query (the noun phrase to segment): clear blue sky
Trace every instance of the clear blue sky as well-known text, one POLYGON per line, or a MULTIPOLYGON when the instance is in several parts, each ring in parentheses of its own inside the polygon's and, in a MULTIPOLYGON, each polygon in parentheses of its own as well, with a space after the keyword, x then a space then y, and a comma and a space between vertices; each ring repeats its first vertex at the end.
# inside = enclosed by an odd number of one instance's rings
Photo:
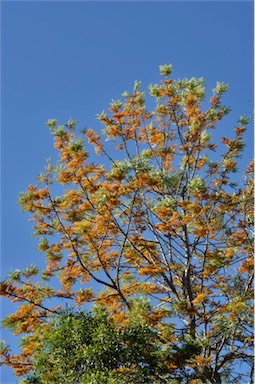
MULTIPOLYGON (((49 118, 56 118, 64 124, 70 117, 80 122, 80 127, 98 128, 95 116, 108 106, 111 99, 118 99, 123 91, 132 88, 134 80, 141 80, 145 88, 151 83, 159 81, 158 68, 159 64, 172 63, 174 70, 173 77, 204 77, 209 93, 217 81, 223 81, 230 84, 230 89, 225 98, 226 104, 231 106, 232 112, 222 125, 222 135, 227 136, 240 115, 253 115, 253 1, 198 1, 131 2, 115 1, 111 2, 63 1, 2 1, 2 87, 2 114, 1 124, 2 146, 2 232, 1 265, 3 278, 11 269, 20 268, 27 264, 36 263, 39 256, 36 250, 36 242, 32 237, 31 225, 27 222, 28 216, 21 214, 16 202, 20 191, 24 191, 28 184, 35 182, 35 175, 42 171, 46 159, 53 156, 52 138, 44 124, 49 118)), ((253 127, 251 123, 246 136, 247 145, 242 165, 253 158, 253 127)), ((0 380, 2 384, 18 382, 5 367, 0 380)), ((12 310, 12 306, 5 302, 2 308, 5 314, 12 310)), ((10 343, 13 339, 9 334, 4 334, 10 343)))

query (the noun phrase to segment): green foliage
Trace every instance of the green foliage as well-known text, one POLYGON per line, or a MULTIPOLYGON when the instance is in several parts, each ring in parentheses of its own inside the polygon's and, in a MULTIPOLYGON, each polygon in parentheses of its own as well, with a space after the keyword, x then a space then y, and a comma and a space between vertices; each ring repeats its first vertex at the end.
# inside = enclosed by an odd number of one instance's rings
POLYGON ((215 89, 213 89, 213 92, 218 94, 221 95, 222 95, 228 90, 229 86, 228 84, 217 82, 216 85, 215 89))
POLYGON ((189 190, 192 192, 202 192, 206 190, 204 181, 198 176, 196 178, 192 179, 189 183, 189 190))
POLYGON ((156 371, 160 369, 158 362, 159 351, 155 336, 149 327, 145 324, 133 322, 125 327, 115 327, 113 323, 102 310, 96 310, 93 314, 82 311, 74 312, 68 309, 64 311, 57 317, 50 319, 48 323, 49 328, 42 334, 40 346, 33 357, 33 373, 20 383, 38 383, 42 384, 65 383, 79 383, 83 384, 98 383, 150 383, 157 375, 156 371))
POLYGON ((84 142, 82 139, 78 138, 75 140, 71 141, 68 147, 68 148, 72 154, 73 151, 74 152, 82 151, 83 150, 84 142))
POLYGON ((20 280, 21 276, 21 271, 17 269, 14 269, 16 270, 10 272, 8 276, 11 282, 18 281, 20 280))
POLYGON ((154 84, 153 86, 152 83, 149 87, 150 95, 156 98, 157 99, 161 98, 160 97, 160 92, 158 84, 154 84))
POLYGON ((239 120, 239 124, 242 126, 248 125, 250 120, 248 117, 240 116, 239 120))
POLYGON ((120 110, 122 106, 123 102, 122 104, 121 100, 112 100, 111 104, 110 102, 110 107, 116 112, 120 110))
POLYGON ((49 127, 52 132, 55 128, 57 121, 56 119, 49 119, 45 125, 49 127))
POLYGON ((57 137, 61 137, 65 136, 65 131, 64 126, 58 126, 58 128, 53 131, 52 130, 53 135, 57 137))
POLYGON ((172 72, 172 65, 162 65, 158 68, 160 69, 160 74, 164 77, 168 77, 172 72))

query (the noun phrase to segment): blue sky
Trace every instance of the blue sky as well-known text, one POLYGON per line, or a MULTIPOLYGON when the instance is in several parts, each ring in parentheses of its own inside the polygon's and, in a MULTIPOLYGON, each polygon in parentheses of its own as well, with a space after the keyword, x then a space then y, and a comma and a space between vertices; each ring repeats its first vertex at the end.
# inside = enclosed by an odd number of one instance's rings
MULTIPOLYGON (((223 136, 227 136, 240 115, 252 115, 254 111, 253 96, 253 1, 170 1, 156 2, 90 1, 2 1, 2 75, 1 131, 2 155, 2 203, 1 207, 2 227, 1 269, 3 278, 9 271, 37 261, 36 241, 32 237, 31 225, 27 222, 28 216, 21 214, 16 202, 20 191, 24 191, 28 184, 35 182, 35 175, 42 171, 47 158, 55 156, 52 147, 52 138, 44 124, 50 118, 56 118, 63 125, 70 117, 79 121, 81 127, 99 128, 95 115, 106 109, 111 99, 118 99, 123 91, 132 89, 134 80, 141 80, 145 89, 151 83, 159 81, 158 65, 168 63, 173 63, 173 78, 192 77, 204 77, 208 93, 219 80, 229 84, 230 88, 224 100, 233 110, 221 126, 223 136)), ((253 126, 249 125, 246 137, 247 145, 242 162, 242 167, 253 158, 253 126)), ((10 370, 3 368, 1 383, 16 383, 15 379, 10 370)), ((12 306, 5 302, 2 308, 5 314, 12 310, 12 306)), ((14 339, 8 334, 3 334, 10 342, 14 339)))

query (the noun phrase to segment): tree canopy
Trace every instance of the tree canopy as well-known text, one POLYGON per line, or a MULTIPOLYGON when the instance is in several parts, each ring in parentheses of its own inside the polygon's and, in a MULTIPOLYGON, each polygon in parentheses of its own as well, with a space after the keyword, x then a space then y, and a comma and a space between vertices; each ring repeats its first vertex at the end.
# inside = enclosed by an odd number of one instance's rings
MULTIPOLYGON (((238 164, 244 145, 243 137, 249 120, 241 116, 229 138, 226 127, 220 143, 214 141, 214 130, 219 126, 223 130, 221 120, 231 111, 221 103, 228 86, 218 82, 207 100, 203 78, 172 80, 172 66, 164 65, 160 67, 161 83, 149 86, 149 93, 154 101, 154 107, 146 108, 146 93, 141 91, 141 84, 136 81, 132 92, 123 92, 121 100, 111 101, 108 113, 103 112, 96 117, 103 126, 101 134, 91 129, 84 129, 78 132, 78 123, 70 119, 65 125, 58 125, 55 119, 46 122, 54 138, 54 146, 60 155, 55 166, 49 160, 44 172, 38 175, 37 182, 20 195, 19 203, 24 212, 29 212, 34 225, 34 234, 38 239, 38 248, 45 256, 45 269, 40 271, 36 265, 13 271, 1 284, 1 295, 20 304, 16 311, 5 318, 3 324, 16 335, 23 335, 19 355, 12 355, 9 346, 1 346, 2 363, 11 366, 17 376, 24 377, 31 371, 43 372, 45 361, 40 365, 40 351, 51 351, 52 342, 61 343, 67 321, 61 308, 67 301, 76 307, 91 308, 106 308, 107 315, 103 324, 107 354, 109 332, 117 344, 130 325, 130 315, 139 302, 147 304, 140 306, 136 327, 144 327, 140 337, 137 332, 137 352, 143 343, 149 346, 151 364, 143 365, 134 360, 136 374, 143 373, 151 383, 243 383, 252 382, 253 290, 253 167, 251 162, 241 178, 238 172, 238 164), (167 367, 168 382, 153 374, 158 366, 167 367), (49 336, 49 327, 56 330, 49 336), (158 340, 152 343, 151 335, 158 340)), ((67 318, 71 321, 84 321, 88 328, 82 337, 86 337, 96 317, 78 311, 67 318)), ((97 337, 95 355, 101 354, 102 340, 98 342, 97 337)), ((135 351, 130 342, 126 348, 135 351)), ((66 342, 73 342, 70 334, 66 342)))
POLYGON ((101 311, 90 313, 79 311, 74 312, 69 309, 64 311, 58 316, 48 321, 48 330, 40 337, 41 347, 37 349, 36 354, 33 358, 33 374, 21 382, 29 384, 47 384, 90 383, 111 384, 140 383, 150 383, 156 380, 165 380, 167 369, 164 365, 163 350, 160 350, 159 345, 156 341, 156 336, 145 323, 130 321, 126 327, 116 329, 113 322, 108 318, 105 312, 101 311))

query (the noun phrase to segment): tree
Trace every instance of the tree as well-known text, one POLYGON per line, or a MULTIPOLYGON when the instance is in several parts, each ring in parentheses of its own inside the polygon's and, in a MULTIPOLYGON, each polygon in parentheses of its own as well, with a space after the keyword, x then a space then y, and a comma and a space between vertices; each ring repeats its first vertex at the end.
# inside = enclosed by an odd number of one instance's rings
POLYGON ((27 267, 24 271, 16 270, 1 284, 1 295, 13 301, 21 303, 17 311, 6 318, 3 323, 16 335, 27 334, 19 355, 10 355, 9 346, 2 347, 2 363, 12 366, 16 375, 24 375, 30 370, 34 352, 38 347, 40 334, 47 328, 47 318, 61 311, 61 301, 70 301, 78 307, 91 304, 105 307, 116 326, 125 326, 135 299, 144 297, 151 300, 148 308, 141 315, 169 352, 168 368, 178 383, 247 383, 247 373, 252 383, 252 353, 253 318, 252 297, 253 267, 253 170, 251 162, 241 181, 236 175, 238 162, 244 146, 243 137, 248 120, 242 116, 234 129, 234 138, 222 137, 218 147, 213 140, 213 131, 229 110, 220 101, 228 86, 218 82, 209 100, 208 109, 203 103, 205 92, 202 78, 171 80, 171 66, 164 65, 160 67, 161 83, 149 87, 150 94, 155 100, 155 106, 150 112, 145 105, 145 93, 140 90, 141 83, 135 82, 132 93, 124 92, 122 101, 111 101, 108 115, 104 112, 97 116, 104 128, 101 136, 91 129, 84 129, 78 136, 76 121, 69 121, 65 126, 58 126, 56 120, 49 120, 47 124, 54 138, 54 146, 59 152, 59 161, 55 166, 48 162, 44 172, 38 176, 36 185, 30 185, 25 193, 21 194, 19 201, 23 211, 31 213, 35 235, 39 240, 38 249, 46 255, 46 267, 42 272, 35 266, 27 267), (88 162, 90 144, 100 161, 88 162), (89 141, 85 146, 84 137, 89 141))
POLYGON ((33 374, 26 378, 23 383, 53 384, 57 383, 62 384, 75 383, 90 384, 94 383, 109 384, 142 383, 150 383, 164 375, 167 367, 160 366, 161 357, 160 350, 156 341, 156 337, 145 323, 135 323, 132 319, 127 326, 116 329, 113 322, 109 319, 104 311, 100 310, 93 313, 89 313, 82 311, 73 311, 69 309, 51 319, 47 325, 47 331, 40 338, 41 347, 37 349, 37 353, 33 358, 33 374))

